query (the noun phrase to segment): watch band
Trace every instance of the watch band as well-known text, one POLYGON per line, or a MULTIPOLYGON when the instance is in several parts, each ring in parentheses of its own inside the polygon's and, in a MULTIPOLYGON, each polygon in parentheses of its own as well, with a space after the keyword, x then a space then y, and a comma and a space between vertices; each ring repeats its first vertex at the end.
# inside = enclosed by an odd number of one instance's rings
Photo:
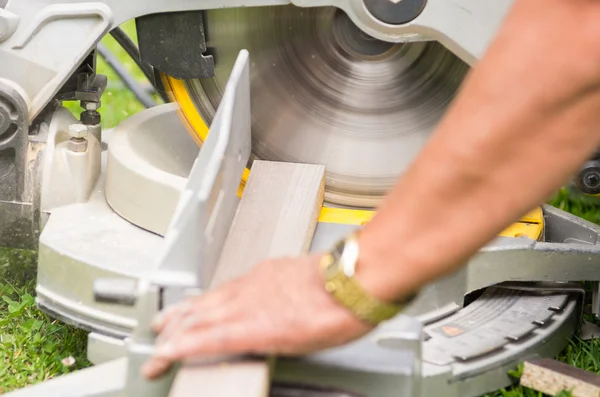
POLYGON ((354 277, 354 268, 358 259, 358 241, 354 234, 336 244, 331 252, 324 255, 321 261, 321 267, 325 280, 325 289, 336 301, 349 310, 360 319, 374 326, 393 317, 403 310, 414 297, 414 295, 401 302, 394 303, 384 302, 374 297, 364 290, 354 277))

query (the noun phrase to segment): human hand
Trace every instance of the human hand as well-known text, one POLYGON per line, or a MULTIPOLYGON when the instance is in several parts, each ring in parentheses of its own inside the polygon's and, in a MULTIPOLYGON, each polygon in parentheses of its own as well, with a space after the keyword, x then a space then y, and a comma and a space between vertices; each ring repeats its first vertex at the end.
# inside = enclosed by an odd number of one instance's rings
POLYGON ((295 258, 286 258, 267 261, 258 265, 246 275, 230 282, 221 287, 173 306, 157 317, 152 326, 158 334, 156 352, 146 363, 142 370, 144 376, 151 379, 162 375, 176 361, 202 356, 246 354, 285 355, 300 355, 348 343, 373 329, 336 302, 325 290, 319 267, 320 254, 295 258))

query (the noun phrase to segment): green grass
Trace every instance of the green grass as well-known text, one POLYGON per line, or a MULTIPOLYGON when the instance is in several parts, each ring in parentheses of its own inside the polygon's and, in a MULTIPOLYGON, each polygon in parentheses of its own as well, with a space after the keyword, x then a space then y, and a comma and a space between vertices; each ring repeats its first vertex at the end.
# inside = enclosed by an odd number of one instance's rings
MULTIPOLYGON (((36 309, 34 299, 35 292, 36 258, 35 253, 21 251, 3 250, 0 254, 0 350, 4 358, 0 363, 0 394, 31 384, 40 382, 90 365, 86 358, 87 336, 85 332, 60 323, 36 309), (74 364, 69 366, 67 360, 74 357, 74 364)), ((127 117, 143 109, 143 107, 100 57, 98 63, 98 73, 109 75, 109 85, 105 93, 100 111, 102 115, 104 128, 111 128, 127 117)), ((559 357, 560 360, 584 369, 600 374, 600 341, 585 341, 573 340, 559 357)), ((557 207, 575 214, 592 222, 600 223, 600 205, 589 199, 570 194, 565 188, 550 202, 557 207)), ((111 51, 118 55, 129 71, 141 81, 144 81, 143 75, 109 35, 103 41, 111 51)), ((541 394, 518 386, 493 393, 485 397, 541 397, 541 394)), ((123 27, 129 34, 135 37, 134 24, 128 23, 123 27)), ((66 105, 77 114, 82 111, 75 102, 66 105)), ((564 393, 562 397, 567 397, 569 393, 564 393)))
POLYGON ((5 250, 0 255, 0 351, 4 358, 0 364, 0 394, 25 385, 39 382, 90 365, 85 356, 86 335, 83 331, 66 326, 50 318, 35 308, 34 296, 35 284, 36 258, 35 254, 27 251, 5 250), (66 362, 71 357, 75 359, 74 364, 66 362))
POLYGON ((550 204, 564 211, 572 213, 593 223, 600 224, 600 198, 584 196, 567 188, 562 188, 550 202, 550 204))

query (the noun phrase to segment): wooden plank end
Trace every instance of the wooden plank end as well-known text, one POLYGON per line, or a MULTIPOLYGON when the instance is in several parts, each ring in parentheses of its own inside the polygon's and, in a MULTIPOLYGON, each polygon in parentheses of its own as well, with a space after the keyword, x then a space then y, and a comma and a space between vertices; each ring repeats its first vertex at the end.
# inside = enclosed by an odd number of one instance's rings
POLYGON ((570 391, 573 397, 600 397, 600 376, 594 373, 580 369, 552 359, 540 359, 525 361, 524 366, 523 373, 520 380, 521 385, 549 395, 555 395, 563 391, 570 391))
POLYGON ((178 371, 169 393, 169 397, 238 397, 242 396, 249 397, 267 397, 269 393, 271 367, 265 364, 264 360, 251 360, 245 359, 201 363, 197 361, 185 363, 178 371))

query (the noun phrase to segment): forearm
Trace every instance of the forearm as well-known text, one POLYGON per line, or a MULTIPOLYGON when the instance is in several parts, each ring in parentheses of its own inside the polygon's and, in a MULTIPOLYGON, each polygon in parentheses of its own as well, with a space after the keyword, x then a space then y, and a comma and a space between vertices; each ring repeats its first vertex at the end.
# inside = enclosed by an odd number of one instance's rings
POLYGON ((403 295, 442 275, 453 271, 504 228, 544 200, 573 174, 577 168, 600 144, 600 39, 600 32, 590 20, 592 11, 598 15, 599 2, 579 0, 519 0, 488 53, 468 79, 452 107, 427 146, 380 207, 377 215, 365 228, 360 238, 361 252, 357 273, 366 287, 382 298, 389 299, 403 295))

